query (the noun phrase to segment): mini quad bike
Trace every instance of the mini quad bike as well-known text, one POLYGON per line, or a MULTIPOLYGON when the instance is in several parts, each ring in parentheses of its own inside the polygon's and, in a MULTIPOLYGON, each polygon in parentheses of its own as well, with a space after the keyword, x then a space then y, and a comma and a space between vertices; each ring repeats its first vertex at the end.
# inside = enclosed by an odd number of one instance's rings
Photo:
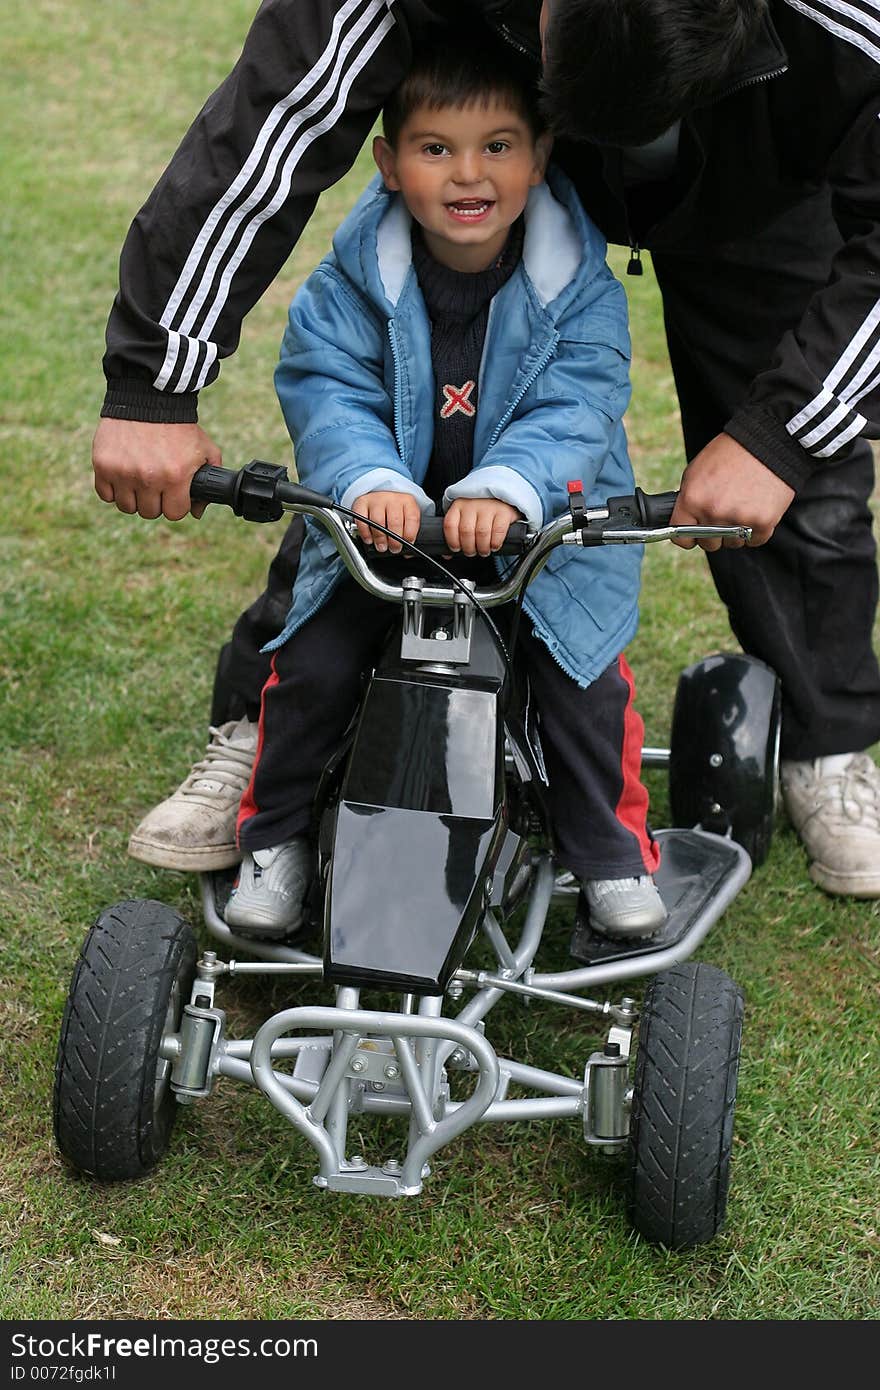
MULTIPOLYGON (((773 673, 741 654, 710 656, 682 674, 668 749, 645 749, 646 766, 668 766, 674 828, 655 832, 663 848, 657 883, 668 910, 668 922, 652 939, 613 941, 593 930, 576 882, 555 870, 542 811, 543 774, 539 735, 488 609, 517 599, 556 546, 651 542, 679 535, 731 534, 731 529, 673 528, 668 523, 676 494, 637 494, 586 510, 579 485, 571 485, 571 511, 532 534, 523 522, 512 527, 497 585, 478 588, 439 569, 442 585, 417 577, 393 584, 369 568, 351 520, 331 500, 288 481, 285 470, 257 462, 238 472, 204 467, 194 479, 193 497, 227 503, 249 520, 275 520, 286 510, 306 514, 326 529, 357 583, 401 608, 402 622, 366 686, 359 713, 318 792, 315 915, 324 932, 322 957, 302 948, 302 938, 272 943, 234 934, 222 917, 232 875, 202 875, 204 925, 222 946, 251 958, 221 960, 213 949, 198 953, 193 929, 169 906, 149 900, 122 902, 101 912, 85 941, 67 1000, 56 1063, 55 1132, 61 1152, 77 1168, 107 1180, 139 1177, 158 1161, 168 1145, 177 1105, 207 1097, 221 1076, 257 1086, 317 1153, 316 1185, 333 1191, 399 1196, 419 1193, 432 1156, 474 1124, 568 1117, 581 1127, 588 1147, 627 1155, 629 1218, 644 1237, 671 1247, 695 1246, 714 1237, 725 1216, 743 1006, 741 990, 713 965, 688 961, 767 851, 775 807, 780 695, 773 673), (498 1055, 484 1022, 499 999, 508 997, 581 1011, 600 1023, 605 1042, 586 1059, 583 1075, 562 1075, 498 1055), (250 1039, 232 1040, 216 998, 219 982, 245 974, 314 978, 334 990, 335 1000, 274 1012, 250 1039), (362 1113, 400 1117, 404 1133, 398 1156, 374 1163, 346 1151, 349 1119, 362 1113), (564 969, 538 962, 545 922, 554 899, 574 907, 574 929, 564 969), (651 976, 640 1010, 625 984, 651 976), (613 987, 623 988, 617 1001, 586 997, 613 987)), ((442 522, 420 532, 418 550, 442 554, 442 522)))

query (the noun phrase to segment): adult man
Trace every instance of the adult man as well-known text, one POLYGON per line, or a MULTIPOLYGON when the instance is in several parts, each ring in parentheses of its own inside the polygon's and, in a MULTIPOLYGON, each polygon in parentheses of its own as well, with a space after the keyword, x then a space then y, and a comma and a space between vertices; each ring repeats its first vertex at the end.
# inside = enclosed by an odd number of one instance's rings
MULTIPOLYGON (((880 124, 880 13, 866 0, 547 0, 482 0, 479 8, 501 36, 536 64, 543 33, 547 105, 559 137, 554 157, 573 178, 588 211, 611 241, 631 246, 634 270, 642 247, 650 248, 661 291, 689 461, 674 521, 752 524, 753 549, 710 554, 713 576, 742 646, 775 667, 784 682, 783 786, 789 813, 812 858, 811 874, 827 891, 880 897, 880 775, 865 750, 880 737, 880 673, 870 645, 878 578, 867 502, 874 480, 870 447, 880 416, 880 124)), ((120 291, 108 329, 108 394, 94 452, 97 491, 124 511, 175 518, 186 514, 191 473, 219 452, 195 424, 195 393, 216 376, 219 358, 234 350, 242 317, 281 266, 320 193, 349 166, 383 98, 404 72, 413 39, 452 7, 441 0, 265 0, 249 34, 243 60, 208 103, 135 224, 123 250, 120 291)), ((131 850, 150 862, 201 869, 236 855, 229 831, 239 771, 246 768, 260 667, 257 643, 283 617, 297 533, 290 532, 267 595, 240 621, 223 661, 214 718, 226 720, 203 765, 134 833, 131 850)))

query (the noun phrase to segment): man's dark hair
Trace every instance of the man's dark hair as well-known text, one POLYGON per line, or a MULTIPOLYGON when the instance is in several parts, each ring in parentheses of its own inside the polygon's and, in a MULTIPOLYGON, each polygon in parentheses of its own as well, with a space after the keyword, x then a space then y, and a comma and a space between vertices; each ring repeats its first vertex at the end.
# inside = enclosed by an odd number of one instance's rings
POLYGON ((641 145, 659 136, 693 106, 717 93, 756 34, 767 7, 767 0, 552 0, 545 46, 543 109, 553 130, 560 135, 615 145, 641 145))
POLYGON ((472 14, 463 16, 461 26, 433 29, 429 39, 414 50, 412 62, 405 78, 385 104, 382 115, 383 133, 391 146, 396 146, 403 123, 421 106, 436 110, 445 107, 461 108, 478 105, 486 108, 497 99, 505 101, 522 116, 536 137, 546 126, 540 111, 537 81, 532 70, 522 65, 508 47, 476 22, 472 14))

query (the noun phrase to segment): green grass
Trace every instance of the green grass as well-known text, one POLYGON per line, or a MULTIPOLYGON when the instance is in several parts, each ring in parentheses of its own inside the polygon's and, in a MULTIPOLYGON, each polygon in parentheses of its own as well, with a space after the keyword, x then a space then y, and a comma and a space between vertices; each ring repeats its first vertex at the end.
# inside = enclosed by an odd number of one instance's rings
MULTIPOLYGON (((574 1123, 477 1129, 442 1151, 421 1197, 396 1203, 323 1195, 312 1186, 313 1156, 261 1096, 224 1081, 210 1101, 182 1112, 168 1159, 145 1182, 105 1187, 67 1172, 52 1146, 51 1092, 54 1051, 69 976, 84 933, 99 908, 127 896, 157 896, 198 918, 195 882, 129 862, 124 845, 136 819, 175 785, 203 743, 215 654, 242 606, 258 592, 279 534, 212 511, 199 523, 146 523, 102 506, 93 495, 88 451, 101 396, 102 336, 124 230, 204 96, 230 66, 254 7, 253 0, 132 5, 124 0, 14 0, 2 13, 0 224, 4 245, 0 558, 0 735, 5 803, 0 823, 0 1236, 3 1318, 117 1318, 864 1319, 878 1316, 880 1221, 876 1120, 880 904, 833 901, 808 886, 803 853, 783 822, 767 862, 739 895, 700 953, 736 977, 748 999, 728 1228, 708 1248, 671 1254, 636 1238, 624 1218, 620 1166, 588 1153, 574 1123)), ((289 453, 271 381, 287 301, 369 172, 365 157, 349 179, 326 196, 294 256, 246 325, 240 352, 203 402, 202 419, 235 467, 256 456, 285 462, 289 453)), ((678 669, 710 650, 734 645, 700 555, 657 546, 647 555, 642 629, 631 648, 650 743, 665 743, 678 669)), ((637 361, 630 431, 640 483, 652 490, 675 486, 682 462, 677 416, 654 282, 629 280, 637 361)), ((579 1074, 598 1037, 578 1015, 507 1002, 493 1014, 491 1034, 516 1057, 579 1074)), ((315 995, 242 980, 221 992, 238 1034, 250 1033, 271 1010, 315 995)), ((649 774, 654 824, 666 823, 664 778, 649 774)), ((557 916, 549 931, 551 950, 563 964, 567 924, 557 916)))

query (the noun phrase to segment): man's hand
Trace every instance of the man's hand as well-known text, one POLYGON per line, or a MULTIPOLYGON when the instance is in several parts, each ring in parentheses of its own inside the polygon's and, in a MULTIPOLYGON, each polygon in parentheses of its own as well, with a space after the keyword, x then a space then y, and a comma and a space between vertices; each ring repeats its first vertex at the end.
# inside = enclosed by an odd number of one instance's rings
POLYGON ((521 518, 521 513, 511 505, 493 498, 466 499, 455 500, 444 517, 444 537, 451 552, 462 551, 465 556, 472 557, 477 554, 484 557, 499 549, 506 538, 509 527, 512 522, 521 518))
MULTIPOLYGON (((727 434, 719 434, 688 465, 682 477, 678 501, 671 517, 672 525, 726 525, 749 526, 753 529, 749 546, 759 546, 767 542, 796 494, 791 487, 727 434)), ((675 542, 683 548, 692 548, 696 543, 708 552, 720 549, 722 542, 717 539, 696 540, 683 538, 675 542)), ((731 539, 723 541, 725 547, 740 547, 744 542, 731 539)))
MULTIPOLYGON (((415 542, 421 522, 421 510, 415 497, 406 492, 377 491, 360 497, 352 505, 352 511, 364 514, 372 521, 404 536, 408 542, 415 542)), ((372 531, 366 522, 358 521, 357 526, 360 537, 366 545, 374 544, 377 552, 399 553, 402 549, 401 543, 386 536, 380 531, 372 531)))
POLYGON ((189 491, 192 477, 203 464, 221 465, 221 450, 197 424, 169 424, 102 418, 94 437, 92 453, 96 492, 103 501, 114 505, 122 512, 152 519, 164 516, 170 520, 179 520, 189 514, 200 518, 206 503, 191 503, 189 491))

